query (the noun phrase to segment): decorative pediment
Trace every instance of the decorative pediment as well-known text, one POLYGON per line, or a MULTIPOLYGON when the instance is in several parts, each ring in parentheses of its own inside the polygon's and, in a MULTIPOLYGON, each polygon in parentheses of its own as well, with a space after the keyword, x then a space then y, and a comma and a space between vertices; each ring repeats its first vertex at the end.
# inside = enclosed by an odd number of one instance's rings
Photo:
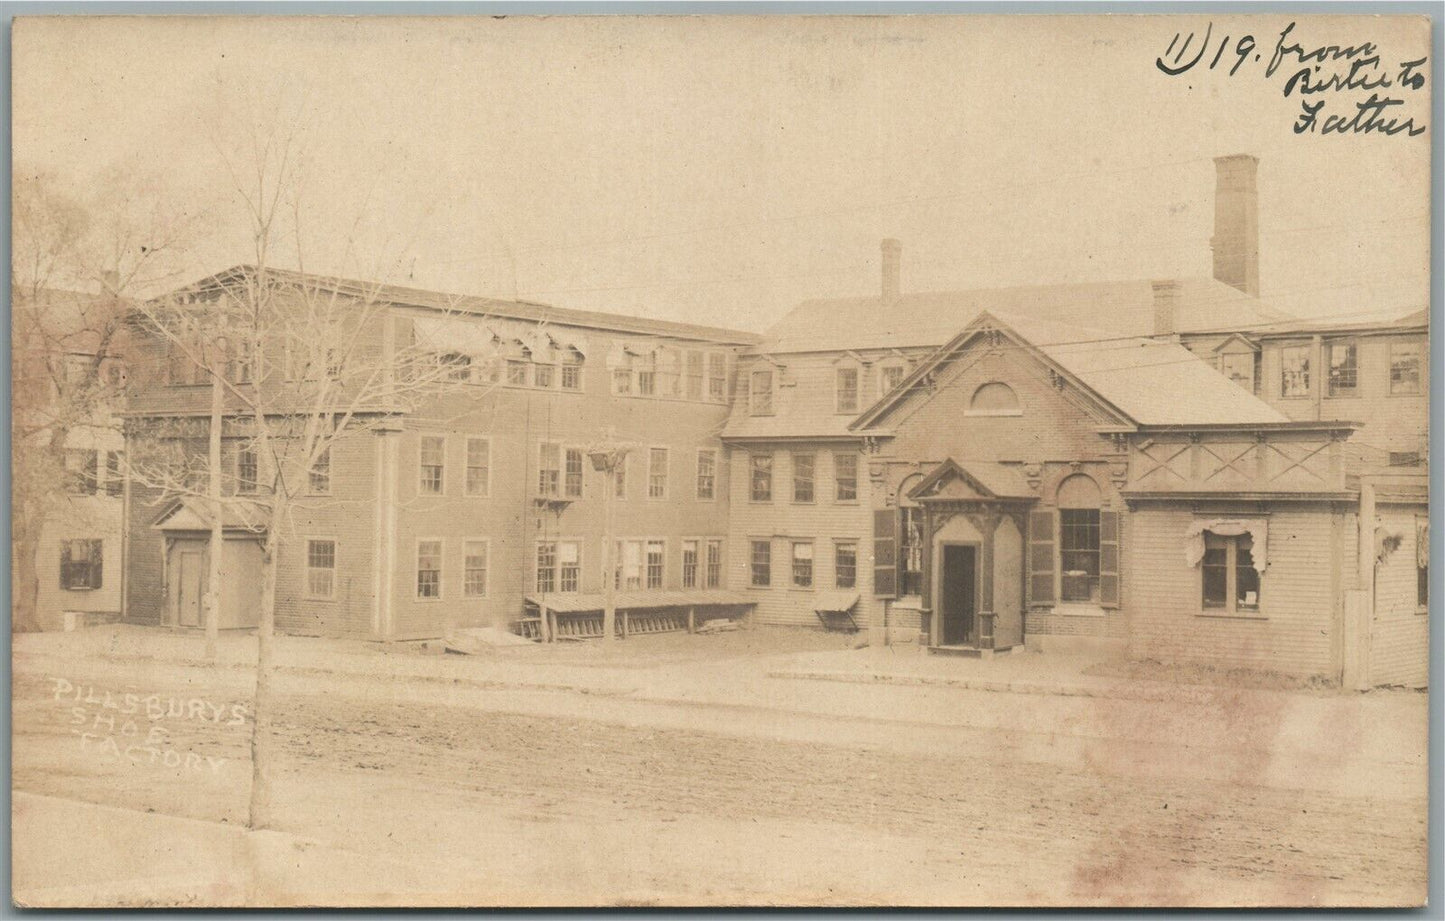
POLYGON ((938 465, 921 479, 907 494, 909 498, 922 503, 1015 500, 1031 500, 1035 497, 1018 471, 996 463, 975 463, 976 472, 971 472, 950 458, 938 465))
MULTIPOLYGON (((152 521, 151 528, 163 531, 210 531, 213 518, 208 502, 197 498, 187 497, 172 502, 152 521)), ((223 503, 222 516, 222 529, 229 532, 242 531, 252 533, 265 533, 268 516, 267 511, 260 503, 228 497, 223 503)))

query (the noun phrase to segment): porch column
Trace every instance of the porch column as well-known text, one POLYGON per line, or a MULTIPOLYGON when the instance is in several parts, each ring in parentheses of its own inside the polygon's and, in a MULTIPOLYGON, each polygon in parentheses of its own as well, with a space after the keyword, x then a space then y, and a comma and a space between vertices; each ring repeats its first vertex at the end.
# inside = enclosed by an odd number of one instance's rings
MULTIPOLYGON (((940 645, 939 619, 933 609, 933 559, 934 511, 931 503, 920 503, 923 511, 923 523, 921 539, 922 580, 921 595, 923 612, 922 616, 927 619, 926 627, 922 632, 926 634, 925 639, 926 644, 934 646, 940 645)), ((903 567, 903 561, 900 553, 899 572, 903 567)))
POLYGON ((977 642, 980 649, 993 649, 995 645, 995 619, 994 572, 995 538, 997 527, 1000 521, 1000 513, 997 509, 985 506, 977 520, 982 539, 980 570, 980 609, 977 616, 976 627, 977 642))

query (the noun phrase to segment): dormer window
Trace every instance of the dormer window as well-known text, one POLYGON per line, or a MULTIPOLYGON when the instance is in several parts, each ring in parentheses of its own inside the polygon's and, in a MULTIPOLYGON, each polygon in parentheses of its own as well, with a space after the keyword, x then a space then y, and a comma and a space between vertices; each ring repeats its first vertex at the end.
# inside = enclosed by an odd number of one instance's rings
POLYGON ((769 369, 759 369, 751 372, 749 380, 749 409, 750 415, 757 416, 772 415, 774 411, 773 404, 773 371, 769 369))
POLYGON ((898 387, 905 375, 906 368, 902 364, 883 365, 879 370, 880 378, 880 395, 889 393, 898 387))
POLYGON ((859 370, 855 367, 838 367, 835 373, 835 388, 836 412, 851 414, 858 412, 859 388, 859 370))
POLYGON ((1249 392, 1255 392, 1257 354, 1250 352, 1237 352, 1220 355, 1220 371, 1229 379, 1249 392))

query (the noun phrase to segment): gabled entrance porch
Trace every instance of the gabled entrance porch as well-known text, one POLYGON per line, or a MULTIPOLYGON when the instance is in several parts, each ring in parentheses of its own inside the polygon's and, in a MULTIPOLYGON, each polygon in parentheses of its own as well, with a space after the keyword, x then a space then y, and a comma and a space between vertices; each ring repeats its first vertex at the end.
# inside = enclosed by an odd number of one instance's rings
POLYGON ((1024 553, 1028 509, 1037 499, 1020 474, 1008 466, 992 463, 973 463, 966 469, 950 458, 937 466, 907 495, 923 509, 923 610, 920 641, 933 653, 984 657, 1023 645, 1024 553))

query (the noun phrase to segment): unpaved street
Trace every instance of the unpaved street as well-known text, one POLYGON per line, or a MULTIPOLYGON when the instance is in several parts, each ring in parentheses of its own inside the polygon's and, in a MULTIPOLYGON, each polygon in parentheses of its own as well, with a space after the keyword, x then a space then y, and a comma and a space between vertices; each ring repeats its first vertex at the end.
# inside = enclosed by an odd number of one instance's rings
MULTIPOLYGON (((1232 769, 1216 780, 1186 765, 1134 771, 1117 756, 1106 763, 1033 751, 1021 758, 999 743, 1008 734, 882 722, 861 733, 799 713, 789 733, 750 732, 690 704, 686 723, 661 718, 647 702, 566 691, 488 691, 448 704, 378 697, 373 686, 341 681, 315 694, 286 693, 278 706, 283 829, 354 852, 422 865, 435 902, 549 904, 566 903, 1109 904, 1241 902, 1263 904, 1393 903, 1424 891, 1426 826, 1423 798, 1245 784, 1232 769)), ((248 699, 234 676, 209 684, 193 670, 106 665, 87 672, 97 699, 106 689, 206 699, 200 718, 162 719, 167 746, 213 760, 172 766, 137 751, 129 758, 77 737, 74 710, 56 697, 57 681, 42 671, 16 676, 14 784, 18 790, 236 825, 245 818, 249 728, 209 716, 248 699)), ((1012 694, 959 694, 971 706, 1019 706, 1012 694)), ((1153 743, 1136 743, 1138 752, 1170 752, 1153 743)))

